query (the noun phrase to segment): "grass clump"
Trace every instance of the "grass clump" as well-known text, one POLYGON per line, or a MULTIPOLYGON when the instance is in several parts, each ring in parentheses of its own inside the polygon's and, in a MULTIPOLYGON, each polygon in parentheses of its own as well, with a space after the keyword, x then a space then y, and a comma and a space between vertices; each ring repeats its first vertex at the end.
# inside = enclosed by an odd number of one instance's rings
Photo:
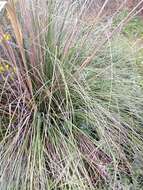
MULTIPOLYGON (((8 64, 14 71, 13 73, 5 74, 5 78, 0 81, 0 156, 0 189, 22 190, 45 189, 54 190, 91 189, 114 189, 120 187, 132 186, 132 188, 139 186, 140 187, 134 172, 135 162, 139 162, 136 167, 140 167, 142 162, 141 158, 143 153, 142 130, 142 111, 141 107, 142 103, 142 90, 136 81, 139 73, 134 73, 135 69, 134 61, 133 57, 127 49, 127 43, 121 43, 117 46, 118 43, 111 33, 109 26, 96 21, 93 25, 89 25, 80 19, 84 11, 84 4, 77 14, 76 3, 70 3, 59 0, 38 2, 33 0, 30 2, 22 0, 16 5, 12 2, 7 5, 8 19, 10 26, 11 39, 10 43, 3 41, 1 45, 1 61, 8 64)), ((3 37, 7 26, 1 26, 0 32, 3 37)))

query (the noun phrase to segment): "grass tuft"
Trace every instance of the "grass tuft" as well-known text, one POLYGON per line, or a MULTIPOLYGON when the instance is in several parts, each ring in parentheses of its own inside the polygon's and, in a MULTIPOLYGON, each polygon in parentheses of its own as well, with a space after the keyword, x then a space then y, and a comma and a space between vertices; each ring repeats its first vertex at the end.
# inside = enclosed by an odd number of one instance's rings
POLYGON ((7 6, 7 24, 0 25, 0 35, 5 39, 0 41, 0 156, 0 189, 23 190, 50 190, 113 189, 126 188, 140 189, 142 186, 142 165, 143 147, 142 88, 138 81, 140 75, 136 62, 136 58, 132 47, 127 37, 122 34, 115 35, 132 15, 135 9, 128 13, 125 18, 115 25, 102 20, 102 13, 108 1, 105 2, 96 18, 92 24, 84 21, 83 16, 86 10, 85 3, 79 7, 76 1, 74 3, 61 0, 38 1, 34 0, 28 1, 21 0, 16 3, 10 1, 7 6), (5 33, 7 28, 9 28, 9 33, 5 33), (10 36, 7 41, 6 35, 10 36))

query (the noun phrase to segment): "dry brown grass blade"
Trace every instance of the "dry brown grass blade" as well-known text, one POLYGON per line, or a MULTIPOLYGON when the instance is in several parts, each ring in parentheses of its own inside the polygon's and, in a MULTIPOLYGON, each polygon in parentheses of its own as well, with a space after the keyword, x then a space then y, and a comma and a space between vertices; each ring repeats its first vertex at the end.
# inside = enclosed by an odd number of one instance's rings
POLYGON ((15 35, 16 39, 17 42, 20 47, 24 46, 23 45, 23 38, 20 25, 18 20, 17 17, 15 10, 14 5, 13 3, 8 3, 6 7, 8 13, 8 17, 10 21, 15 35))
POLYGON ((13 31, 15 35, 16 41, 18 45, 22 60, 21 64, 22 63, 23 65, 22 66, 25 71, 26 71, 26 75, 27 77, 26 81, 25 81, 31 95, 32 96, 33 96, 32 87, 32 83, 30 78, 28 74, 28 70, 25 57, 25 52, 23 46, 23 39, 22 30, 16 13, 15 6, 15 2, 12 0, 10 0, 7 4, 6 8, 8 15, 8 17, 10 21, 13 31))

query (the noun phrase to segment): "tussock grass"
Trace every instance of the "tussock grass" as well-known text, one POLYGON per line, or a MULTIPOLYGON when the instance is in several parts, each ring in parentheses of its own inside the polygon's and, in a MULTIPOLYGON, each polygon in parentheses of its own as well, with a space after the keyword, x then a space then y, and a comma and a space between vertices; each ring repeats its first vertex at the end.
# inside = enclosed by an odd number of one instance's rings
MULTIPOLYGON (((77 11, 77 2, 72 3, 59 0, 38 1, 32 0, 31 2, 22 0, 15 4, 11 1, 7 6, 8 20, 10 27, 11 39, 9 43, 4 39, 1 43, 1 55, 0 59, 3 66, 7 63, 10 69, 5 72, 0 74, 2 77, 0 81, 0 165, 0 189, 25 190, 53 190, 110 189, 114 189, 122 187, 126 188, 130 186, 135 189, 136 187, 140 188, 139 184, 135 175, 134 168, 142 166, 143 143, 142 116, 142 90, 138 84, 138 73, 136 69, 135 58, 131 48, 127 40, 120 35, 116 35, 122 26, 132 15, 136 9, 132 11, 115 27, 111 27, 110 23, 101 22, 102 8, 94 22, 89 24, 81 19, 85 9, 85 4, 77 11)), ((0 31, 2 37, 5 33, 6 26, 1 26, 0 31)))

